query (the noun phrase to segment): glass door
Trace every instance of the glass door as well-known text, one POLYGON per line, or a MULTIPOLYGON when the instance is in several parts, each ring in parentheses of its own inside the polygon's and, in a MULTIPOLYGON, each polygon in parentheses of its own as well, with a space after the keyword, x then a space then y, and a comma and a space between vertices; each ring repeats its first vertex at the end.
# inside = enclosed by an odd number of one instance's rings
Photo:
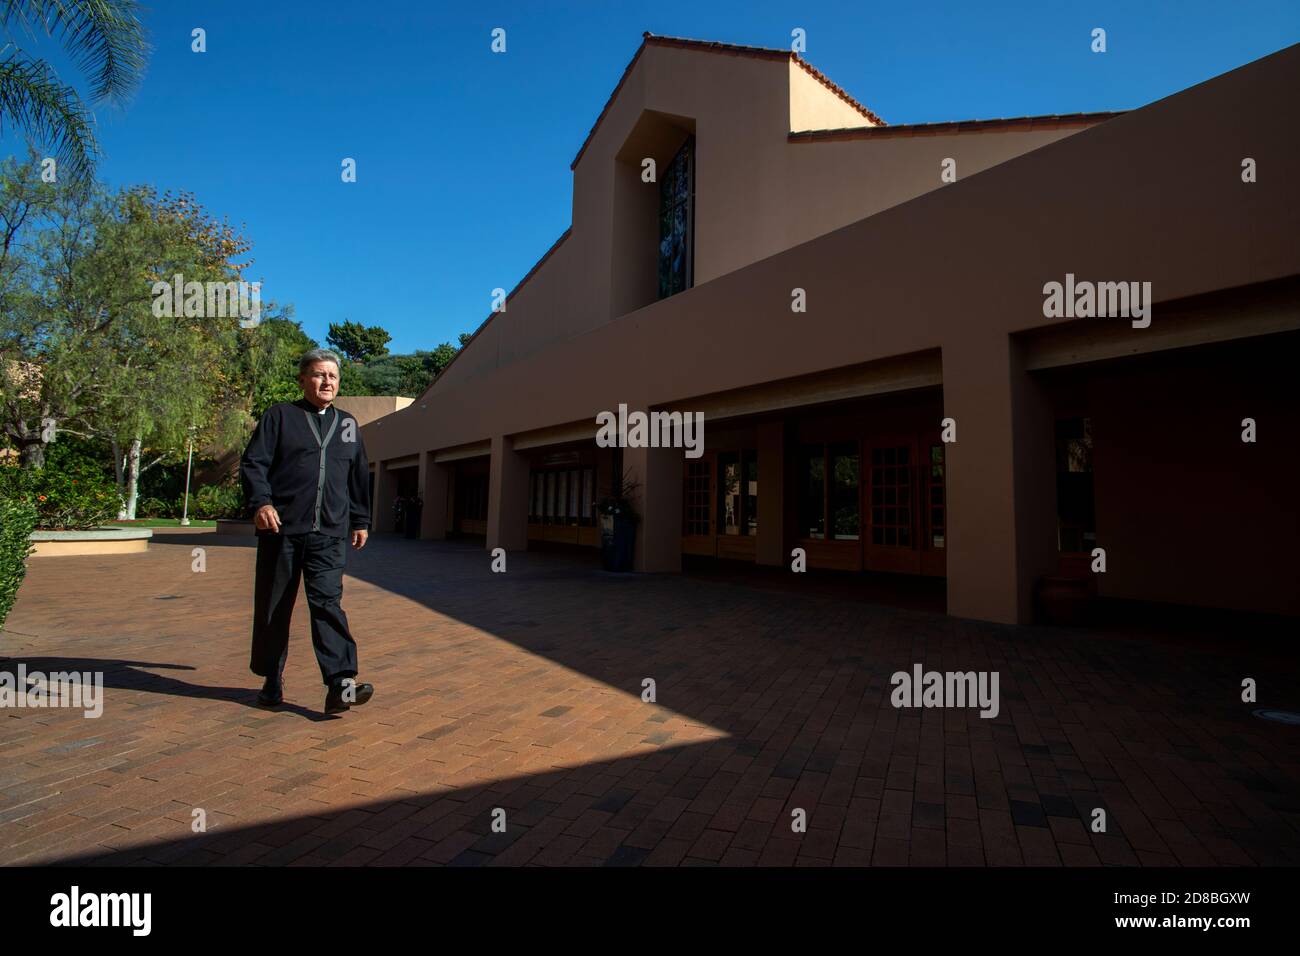
POLYGON ((921 514, 924 531, 921 536, 921 573, 933 576, 946 576, 946 446, 941 440, 937 432, 921 443, 923 458, 921 466, 921 514))
POLYGON ((716 556, 716 519, 714 504, 716 499, 714 483, 715 465, 715 453, 707 452, 697 459, 685 459, 684 473, 683 504, 682 553, 716 556))
POLYGON ((917 495, 919 481, 916 437, 911 435, 883 435, 870 438, 866 443, 867 455, 864 470, 863 492, 866 502, 867 532, 863 547, 866 569, 917 574, 921 572, 917 495))
POLYGON ((756 554, 758 519, 758 463, 757 452, 751 449, 718 451, 716 455, 716 474, 717 490, 715 518, 716 556, 725 559, 754 561, 756 554))

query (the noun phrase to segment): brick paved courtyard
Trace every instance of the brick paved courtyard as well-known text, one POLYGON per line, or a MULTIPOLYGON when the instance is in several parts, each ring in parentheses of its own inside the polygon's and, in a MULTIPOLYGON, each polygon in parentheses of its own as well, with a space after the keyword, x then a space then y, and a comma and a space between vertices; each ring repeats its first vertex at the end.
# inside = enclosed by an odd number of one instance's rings
POLYGON ((1189 640, 987 625, 872 604, 822 587, 768 589, 727 578, 606 575, 585 555, 512 554, 507 574, 491 574, 486 552, 466 544, 379 538, 350 560, 344 598, 361 650, 361 677, 378 688, 371 704, 327 719, 301 597, 286 676, 286 706, 270 712, 254 705, 259 680, 247 671, 253 541, 200 532, 160 532, 146 556, 35 559, 0 642, 2 669, 104 671, 106 704, 99 720, 65 708, 0 710, 0 863, 410 865, 1243 865, 1300 863, 1300 728, 1259 720, 1239 698, 1242 677, 1258 679, 1261 705, 1298 709, 1295 657, 1242 631, 1189 640), (972 710, 898 710, 891 706, 889 676, 918 662, 933 670, 998 670, 1002 712, 988 721, 972 710), (1108 811, 1107 833, 1090 833, 1087 824, 1097 806, 1108 811), (195 546, 206 548, 206 572, 190 570, 195 546), (506 810, 506 833, 492 832, 493 808, 506 810), (644 678, 656 681, 657 703, 641 701, 644 678), (790 829, 796 807, 807 811, 807 832, 790 829), (206 813, 207 833, 191 830, 196 807, 206 813))

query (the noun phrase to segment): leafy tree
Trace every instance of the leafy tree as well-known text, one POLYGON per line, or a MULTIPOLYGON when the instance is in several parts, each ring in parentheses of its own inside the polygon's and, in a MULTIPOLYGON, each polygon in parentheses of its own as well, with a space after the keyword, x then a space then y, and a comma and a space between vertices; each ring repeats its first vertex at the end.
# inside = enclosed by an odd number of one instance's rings
POLYGON ((96 371, 107 355, 101 335, 111 325, 113 312, 78 297, 78 291, 88 291, 89 263, 97 229, 107 216, 102 194, 39 181, 38 160, 33 152, 25 163, 9 158, 0 169, 0 223, 4 231, 0 267, 0 428, 26 468, 43 467, 46 448, 56 432, 90 403, 92 393, 102 385, 96 371), (56 299, 72 308, 60 312, 56 299))
POLYGON ((328 328, 327 343, 351 361, 358 362, 366 362, 386 356, 388 352, 386 345, 391 339, 391 335, 380 326, 367 327, 351 321, 340 323, 331 323, 328 328))
POLYGON ((125 504, 121 517, 134 517, 141 473, 184 455, 191 434, 199 444, 235 442, 246 426, 238 377, 232 373, 230 358, 238 349, 239 315, 186 315, 187 309, 154 309, 152 284, 181 273, 187 282, 222 282, 237 277, 244 264, 233 260, 249 250, 248 243, 208 215, 190 196, 159 197, 147 188, 124 191, 112 201, 109 215, 98 231, 93 269, 88 270, 84 294, 111 305, 116 311, 100 346, 108 349, 109 359, 99 367, 99 382, 103 387, 91 412, 82 418, 87 430, 110 440, 117 484, 125 504))
POLYGON ((98 151, 89 110, 74 88, 63 83, 49 65, 25 52, 16 37, 34 41, 40 33, 61 43, 77 67, 91 80, 91 102, 123 103, 141 80, 149 51, 144 28, 139 20, 137 0, 5 0, 0 6, 0 26, 7 39, 0 53, 0 135, 15 129, 54 149, 57 160, 69 172, 68 180, 89 183, 98 151))
POLYGON ((388 358, 369 363, 358 363, 345 360, 340 376, 340 395, 348 396, 363 395, 400 395, 401 382, 399 370, 388 358))
POLYGON ((7 445, 17 451, 22 464, 41 466, 44 448, 41 410, 37 404, 37 367, 24 359, 23 348, 24 328, 17 315, 29 316, 33 311, 30 264, 23 252, 22 242, 32 223, 42 220, 50 213, 56 198, 55 186, 40 181, 35 151, 29 150, 28 160, 21 162, 10 156, 0 169, 0 323, 0 400, 3 404, 3 416, 0 431, 7 445))
POLYGON ((345 362, 340 387, 342 395, 399 395, 415 397, 423 393, 448 364, 453 360, 459 349, 449 343, 443 343, 431 351, 418 350, 407 355, 389 355, 367 363, 345 362))
POLYGON ((241 330, 239 354, 240 375, 246 389, 246 404, 254 422, 275 403, 293 401, 302 396, 296 381, 298 360, 304 352, 317 347, 318 343, 303 331, 300 323, 292 319, 293 306, 278 307, 273 303, 263 304, 263 317, 257 327, 241 330))
POLYGON ((441 373, 451 362, 467 340, 467 335, 463 332, 460 337, 460 346, 453 346, 449 343, 442 343, 430 353, 432 360, 432 370, 435 376, 441 373))
POLYGON ((237 261, 250 246, 227 225, 214 220, 190 196, 157 196, 151 189, 132 189, 110 196, 97 189, 47 183, 50 193, 31 194, 32 160, 26 164, 6 163, 0 178, 0 226, 14 225, 0 267, 0 425, 28 468, 41 469, 49 442, 60 432, 101 438, 109 445, 125 518, 133 515, 141 473, 182 455, 191 433, 199 443, 230 442, 247 427, 247 385, 232 357, 239 353, 239 316, 184 316, 185 309, 154 310, 153 283, 180 273, 190 282, 237 280, 245 264, 237 261))

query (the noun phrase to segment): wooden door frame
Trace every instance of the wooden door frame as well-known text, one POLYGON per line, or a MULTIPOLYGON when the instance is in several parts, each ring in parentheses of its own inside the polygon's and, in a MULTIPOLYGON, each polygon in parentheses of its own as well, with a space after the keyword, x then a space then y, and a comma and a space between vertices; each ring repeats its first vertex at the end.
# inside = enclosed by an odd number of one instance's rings
MULTIPOLYGON (((863 567, 863 526, 861 510, 861 474, 863 443, 857 436, 838 439, 829 438, 803 442, 799 445, 820 445, 822 449, 823 477, 822 511, 823 527, 823 537, 819 539, 801 536, 796 537, 795 545, 803 549, 807 557, 809 568, 860 571, 863 567), (836 540, 833 531, 833 519, 830 507, 832 478, 830 449, 834 444, 856 444, 859 458, 859 530, 857 541, 836 540)), ((796 495, 802 495, 801 483, 804 476, 800 475, 795 486, 796 495)))
POLYGON ((711 470, 713 481, 712 517, 711 526, 714 536, 714 555, 720 559, 744 561, 752 563, 756 560, 757 544, 757 535, 748 533, 728 534, 723 529, 721 500, 724 492, 720 456, 734 454, 740 473, 739 513, 740 527, 746 529, 749 516, 745 472, 745 464, 751 455, 756 463, 759 453, 757 448, 740 445, 715 450, 711 470))
MULTIPOLYGON (((691 465, 703 461, 708 463, 709 478, 708 501, 709 518, 708 533, 704 535, 690 535, 686 534, 684 509, 678 520, 682 521, 681 536, 681 553, 714 557, 717 553, 716 531, 717 523, 717 500, 718 485, 716 452, 706 451, 697 459, 684 459, 681 481, 685 485, 691 465)), ((683 510, 686 506, 685 486, 683 492, 683 510)))
MULTIPOLYGON (((862 437, 860 484, 861 493, 860 512, 863 516, 861 539, 863 565, 866 570, 914 574, 921 574, 922 567, 919 528, 921 523, 917 501, 919 494, 919 435, 913 430, 901 431, 879 431, 862 437), (873 545, 872 540, 874 517, 872 497, 874 475, 871 454, 876 448, 894 448, 907 447, 909 452, 910 479, 908 483, 910 521, 909 526, 909 537, 912 543, 908 546, 873 545)), ((899 508, 897 501, 892 507, 899 508)))
POLYGON ((948 482, 947 451, 946 443, 942 441, 942 429, 936 428, 917 434, 924 452, 924 474, 918 474, 921 508, 918 521, 924 533, 920 537, 921 575, 941 577, 946 576, 946 558, 948 539, 948 513, 946 495, 948 482), (943 450, 943 486, 944 548, 933 547, 933 529, 930 519, 931 506, 930 497, 931 479, 930 470, 932 466, 928 450, 935 444, 943 450))

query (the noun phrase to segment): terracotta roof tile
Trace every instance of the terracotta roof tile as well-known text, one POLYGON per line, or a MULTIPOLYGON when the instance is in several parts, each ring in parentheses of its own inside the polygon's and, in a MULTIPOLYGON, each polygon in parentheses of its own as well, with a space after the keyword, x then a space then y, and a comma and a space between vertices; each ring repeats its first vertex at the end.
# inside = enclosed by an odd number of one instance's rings
POLYGON ((853 139, 946 134, 973 131, 990 131, 1041 127, 1048 128, 1094 125, 1123 114, 1125 110, 1103 112, 1079 113, 1006 118, 906 124, 878 127, 856 127, 792 132, 788 134, 788 142, 811 142, 853 139))

